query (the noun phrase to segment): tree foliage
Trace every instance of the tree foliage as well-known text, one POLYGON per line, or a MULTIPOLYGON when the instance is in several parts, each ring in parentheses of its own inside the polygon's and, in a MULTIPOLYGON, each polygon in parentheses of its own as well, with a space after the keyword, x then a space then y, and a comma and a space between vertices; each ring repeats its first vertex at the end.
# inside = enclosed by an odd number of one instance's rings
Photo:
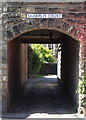
POLYGON ((53 59, 52 51, 40 44, 33 44, 30 46, 29 47, 28 51, 29 49, 29 65, 28 63, 29 67, 29 76, 34 77, 36 77, 38 74, 41 68, 42 64, 48 62, 46 63, 50 63, 54 62, 54 57, 53 59))

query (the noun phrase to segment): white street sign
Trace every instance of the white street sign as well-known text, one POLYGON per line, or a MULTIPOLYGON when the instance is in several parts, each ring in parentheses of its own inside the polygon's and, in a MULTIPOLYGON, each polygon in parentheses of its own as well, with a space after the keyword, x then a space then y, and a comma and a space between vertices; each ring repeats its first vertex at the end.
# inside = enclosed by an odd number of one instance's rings
POLYGON ((27 14, 27 18, 62 18, 62 14, 27 14))

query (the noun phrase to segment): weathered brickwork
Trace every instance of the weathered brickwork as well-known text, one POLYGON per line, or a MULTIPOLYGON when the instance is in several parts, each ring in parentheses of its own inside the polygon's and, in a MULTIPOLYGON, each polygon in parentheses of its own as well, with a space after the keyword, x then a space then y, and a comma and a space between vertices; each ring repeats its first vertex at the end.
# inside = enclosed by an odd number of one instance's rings
MULTIPOLYGON (((3 95, 3 99, 8 100, 9 96, 8 89, 8 85, 7 60, 7 55, 8 57, 7 50, 7 41, 13 40, 13 39, 17 37, 23 33, 38 29, 47 29, 56 30, 62 32, 75 39, 76 40, 80 41, 80 78, 82 75, 86 76, 86 2, 73 2, 51 3, 34 3, 12 2, 7 2, 9 3, 2 2, 2 10, 0 7, 0 12, 2 12, 1 17, 2 15, 2 31, 3 33, 2 38, 3 36, 2 43, 0 41, 0 47, 1 47, 1 43, 2 45, 2 49, 0 48, 0 54, 1 52, 2 54, 2 65, 1 62, 1 56, 0 59, 0 63, 2 66, 2 71, 3 95), (27 19, 26 15, 28 14, 26 13, 62 13, 63 17, 58 19, 41 19, 27 19)), ((9 101, 5 102, 3 100, 3 105, 4 103, 6 107, 8 105, 7 102, 9 101)), ((2 111, 4 111, 7 109, 4 107, 5 110, 2 111)))
POLYGON ((19 3, 18 7, 17 5, 16 7, 17 3, 9 4, 9 2, 7 7, 4 2, 3 9, 4 14, 3 17, 3 27, 5 27, 6 33, 6 37, 8 37, 8 39, 11 39, 17 35, 21 34, 21 32, 25 31, 28 31, 28 26, 29 28, 29 29, 43 27, 53 28, 51 27, 58 29, 63 32, 65 31, 65 33, 73 37, 78 40, 79 40, 80 36, 79 37, 80 32, 81 34, 85 34, 86 25, 85 24, 85 15, 86 17, 85 8, 85 3, 78 3, 74 4, 70 3, 71 4, 67 3, 49 4, 38 4, 38 5, 27 3, 19 3), (37 19, 31 20, 33 19, 27 19, 26 16, 27 13, 61 13, 63 14, 63 18, 61 19, 37 19), (60 20, 60 24, 59 26, 59 22, 60 20), (22 31, 22 27, 23 27, 23 31, 22 31))
POLYGON ((0 117, 2 117, 2 20, 1 16, 2 8, 2 3, 0 1, 0 117))

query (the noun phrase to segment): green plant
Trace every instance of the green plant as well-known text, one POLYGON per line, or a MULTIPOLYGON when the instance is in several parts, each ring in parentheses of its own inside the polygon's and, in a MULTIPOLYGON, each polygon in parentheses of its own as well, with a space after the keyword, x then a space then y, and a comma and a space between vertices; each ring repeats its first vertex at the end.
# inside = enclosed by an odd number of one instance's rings
POLYGON ((82 76, 79 84, 78 90, 79 94, 86 94, 86 76, 82 76))
POLYGON ((80 95, 80 102, 81 106, 85 107, 86 105, 86 76, 82 76, 79 82, 78 89, 77 88, 77 93, 81 94, 80 95))
POLYGON ((36 77, 36 76, 40 70, 41 66, 41 64, 40 60, 38 56, 35 52, 36 51, 32 50, 32 49, 29 45, 28 51, 29 49, 28 61, 29 59, 28 66, 29 71, 28 69, 29 73, 29 77, 36 77))
POLYGON ((81 106, 85 107, 86 105, 86 96, 84 96, 81 100, 81 106))
POLYGON ((53 59, 52 51, 40 44, 34 44, 33 43, 32 48, 37 55, 38 55, 41 62, 43 63, 47 62, 50 63, 54 62, 54 57, 53 59))
POLYGON ((28 54, 29 60, 29 65, 28 63, 29 67, 28 65, 29 71, 28 69, 29 73, 29 77, 34 77, 38 76, 38 74, 40 70, 43 63, 48 62, 46 63, 50 63, 54 62, 54 57, 53 59, 52 51, 47 48, 46 49, 43 45, 37 44, 33 44, 30 46, 29 47, 28 51, 29 49, 29 56, 28 54))

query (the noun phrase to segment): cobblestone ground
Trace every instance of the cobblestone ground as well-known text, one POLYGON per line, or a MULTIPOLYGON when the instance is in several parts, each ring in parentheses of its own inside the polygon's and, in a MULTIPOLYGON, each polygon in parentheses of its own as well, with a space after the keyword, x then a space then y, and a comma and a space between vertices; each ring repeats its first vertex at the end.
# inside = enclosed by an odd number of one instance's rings
POLYGON ((69 115, 70 119, 71 117, 75 117, 75 118, 79 117, 76 112, 71 105, 68 99, 67 100, 67 96, 62 89, 60 85, 59 86, 57 82, 57 78, 55 78, 55 76, 47 78, 49 77, 45 76, 45 78, 35 79, 27 80, 26 85, 25 83, 24 89, 22 93, 22 95, 20 99, 15 106, 15 109, 14 107, 12 113, 8 114, 10 115, 5 115, 5 117, 22 118, 55 118, 60 117, 64 116, 62 117, 68 117, 69 115), (65 116, 66 114, 67 116, 65 116))

